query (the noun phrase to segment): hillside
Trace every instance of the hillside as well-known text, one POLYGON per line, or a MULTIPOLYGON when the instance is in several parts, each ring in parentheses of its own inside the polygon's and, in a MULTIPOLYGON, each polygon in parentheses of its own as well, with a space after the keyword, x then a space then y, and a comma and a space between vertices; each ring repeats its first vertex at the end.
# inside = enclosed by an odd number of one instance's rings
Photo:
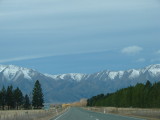
POLYGON ((137 83, 136 86, 129 86, 131 87, 121 89, 113 93, 107 94, 106 95, 102 94, 95 96, 89 99, 87 105, 90 106, 102 106, 119 107, 123 107, 130 108, 128 107, 141 108, 160 108, 160 102, 159 104, 160 99, 160 95, 159 97, 160 91, 160 82, 152 84, 148 81, 145 83, 147 84, 137 83))
POLYGON ((144 83, 148 80, 150 80, 152 84, 153 83, 160 80, 160 64, 155 64, 157 65, 151 65, 141 69, 133 69, 125 71, 112 71, 106 70, 104 71, 91 74, 86 74, 72 73, 68 74, 56 75, 43 74, 39 72, 32 69, 24 68, 12 65, 0 65, 0 87, 4 86, 3 85, 7 86, 11 84, 15 87, 19 87, 23 92, 23 93, 27 93, 30 94, 34 84, 36 80, 39 80, 42 85, 43 91, 46 99, 44 100, 47 102, 54 102, 54 103, 79 101, 82 98, 89 98, 95 95, 102 93, 107 93, 114 92, 119 89, 127 87, 131 85, 135 85, 138 83, 144 83))

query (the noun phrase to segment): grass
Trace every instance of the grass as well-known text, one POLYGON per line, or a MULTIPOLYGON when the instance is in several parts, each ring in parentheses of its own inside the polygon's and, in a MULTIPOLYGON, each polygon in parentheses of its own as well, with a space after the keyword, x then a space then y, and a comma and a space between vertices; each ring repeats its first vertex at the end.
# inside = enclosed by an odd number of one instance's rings
POLYGON ((160 109, 149 109, 133 108, 123 108, 107 107, 89 107, 86 109, 91 110, 97 112, 107 113, 118 114, 127 116, 131 116, 144 118, 148 120, 160 120, 160 109))
POLYGON ((57 109, 59 110, 53 109, 51 110, 14 110, 4 111, 0 111, 0 120, 49 120, 49 119, 54 117, 55 116, 59 114, 64 110, 62 109, 57 109))

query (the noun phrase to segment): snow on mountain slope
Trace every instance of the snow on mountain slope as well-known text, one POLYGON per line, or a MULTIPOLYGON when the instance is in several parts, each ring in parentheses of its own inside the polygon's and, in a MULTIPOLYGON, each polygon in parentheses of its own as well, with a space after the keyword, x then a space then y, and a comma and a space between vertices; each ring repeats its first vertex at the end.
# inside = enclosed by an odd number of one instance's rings
POLYGON ((147 71, 151 74, 149 75, 156 76, 160 75, 160 64, 155 64, 157 65, 151 65, 143 69, 143 71, 147 71))
POLYGON ((151 65, 141 69, 132 69, 124 71, 111 71, 107 70, 91 74, 84 74, 74 73, 55 75, 43 74, 37 71, 12 65, 0 65, 0 87, 1 89, 4 84, 6 86, 11 84, 15 87, 19 87, 23 92, 28 94, 32 91, 35 80, 39 80, 42 86, 44 93, 46 99, 44 100, 47 102, 70 102, 77 101, 82 98, 88 98, 101 93, 107 93, 114 92, 119 89, 127 87, 131 85, 135 85, 138 83, 144 83, 148 80, 149 80, 153 83, 159 81, 160 79, 160 64, 155 64, 157 65, 151 65))
POLYGON ((118 74, 118 72, 109 72, 108 75, 110 79, 114 79, 118 74))
POLYGON ((30 72, 33 70, 29 69, 20 67, 12 65, 7 65, 9 66, 5 65, 0 65, 0 71, 4 76, 7 80, 11 81, 12 80, 16 80, 16 78, 19 78, 17 77, 23 75, 25 79, 31 80, 32 78, 30 72))
POLYGON ((0 72, 6 68, 6 66, 4 65, 0 65, 0 72))
MULTIPOLYGON (((130 79, 139 77, 141 75, 147 72, 151 75, 153 76, 157 76, 160 75, 160 64, 155 64, 157 65, 151 65, 146 67, 142 69, 137 69, 139 70, 133 69, 125 71, 105 71, 92 74, 85 74, 75 73, 61 74, 57 75, 43 74, 44 76, 49 77, 56 80, 60 80, 69 79, 77 81, 81 81, 82 79, 86 79, 90 77, 98 78, 102 78, 102 80, 105 76, 105 79, 109 79, 113 80, 118 78, 119 79, 123 78, 126 74, 127 74, 130 79)), ((4 73, 3 74, 8 80, 12 80, 15 76, 19 74, 23 74, 24 76, 24 78, 29 79, 31 80, 34 75, 36 71, 34 71, 31 69, 24 68, 12 65, 0 65, 0 73, 4 73)))
POLYGON ((137 70, 133 69, 128 71, 130 73, 129 78, 132 78, 130 79, 134 78, 139 77, 140 73, 140 70, 137 70))
POLYGON ((81 81, 82 79, 85 75, 86 74, 75 73, 71 73, 69 74, 64 74, 56 75, 44 74, 45 76, 50 77, 56 80, 58 80, 71 79, 77 81, 81 81))
POLYGON ((122 78, 124 74, 124 71, 119 71, 118 74, 119 78, 122 78))
MULTIPOLYGON (((32 78, 36 72, 37 71, 35 71, 31 69, 24 68, 12 65, 0 65, 0 73, 2 73, 7 80, 12 80, 16 77, 21 76, 19 75, 23 75, 25 79, 33 80, 32 79, 32 78)), ((69 79, 77 81, 79 81, 86 75, 84 74, 74 73, 71 73, 67 74, 53 75, 47 74, 43 74, 44 76, 49 77, 56 80, 60 80, 69 79)), ((39 74, 41 74, 40 72, 39 74)))

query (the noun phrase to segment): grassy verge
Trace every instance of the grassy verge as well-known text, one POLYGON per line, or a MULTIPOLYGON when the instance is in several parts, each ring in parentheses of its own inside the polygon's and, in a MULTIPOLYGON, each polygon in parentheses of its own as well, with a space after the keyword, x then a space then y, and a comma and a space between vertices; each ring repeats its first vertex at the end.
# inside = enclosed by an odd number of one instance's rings
POLYGON ((64 110, 62 109, 53 109, 51 110, 16 110, 4 111, 0 111, 0 120, 48 120, 59 114, 62 114, 60 113, 64 110))
POLYGON ((114 114, 118 114, 122 115, 135 117, 144 118, 148 120, 160 120, 160 109, 149 109, 133 108, 123 108, 107 107, 86 107, 85 109, 97 112, 108 113, 114 114))

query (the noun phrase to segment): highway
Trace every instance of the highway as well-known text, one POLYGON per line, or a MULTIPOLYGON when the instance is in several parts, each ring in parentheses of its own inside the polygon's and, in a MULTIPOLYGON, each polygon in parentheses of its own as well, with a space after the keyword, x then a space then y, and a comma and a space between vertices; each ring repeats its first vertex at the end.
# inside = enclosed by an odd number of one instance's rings
POLYGON ((143 119, 136 118, 123 116, 118 115, 108 114, 99 113, 85 110, 81 108, 73 107, 70 108, 64 113, 60 115, 55 118, 51 119, 52 120, 145 120, 143 119))

